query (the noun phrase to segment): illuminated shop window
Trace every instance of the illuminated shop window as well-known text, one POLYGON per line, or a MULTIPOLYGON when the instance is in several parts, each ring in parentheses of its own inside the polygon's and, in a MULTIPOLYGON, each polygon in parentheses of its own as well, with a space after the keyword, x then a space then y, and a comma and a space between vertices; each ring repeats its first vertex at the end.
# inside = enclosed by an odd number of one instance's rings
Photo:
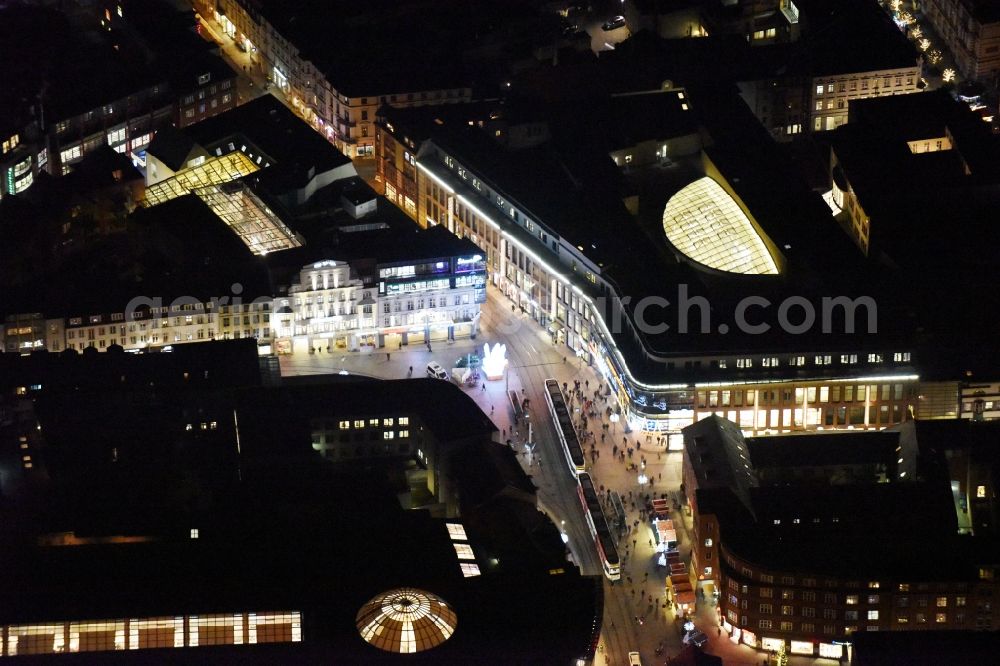
POLYGON ((457 557, 461 560, 474 560, 475 558, 472 548, 468 544, 457 543, 453 544, 457 557))

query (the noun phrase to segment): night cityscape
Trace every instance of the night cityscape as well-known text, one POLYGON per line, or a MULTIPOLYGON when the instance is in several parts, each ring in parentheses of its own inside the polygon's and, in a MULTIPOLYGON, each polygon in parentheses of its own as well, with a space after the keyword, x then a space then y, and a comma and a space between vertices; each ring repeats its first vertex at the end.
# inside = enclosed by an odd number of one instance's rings
POLYGON ((1000 292, 986 279, 1000 264, 1000 0, 0 0, 0 570, 0 664, 461 664, 567 666, 928 666, 1000 663, 1000 475, 1000 292))

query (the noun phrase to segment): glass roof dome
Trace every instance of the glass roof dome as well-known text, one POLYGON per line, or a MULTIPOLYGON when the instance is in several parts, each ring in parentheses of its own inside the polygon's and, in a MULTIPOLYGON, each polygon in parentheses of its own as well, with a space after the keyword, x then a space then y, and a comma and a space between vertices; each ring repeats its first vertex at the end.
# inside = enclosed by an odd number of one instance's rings
POLYGON ((693 261, 716 270, 734 273, 765 275, 779 273, 776 263, 753 224, 734 199, 711 177, 702 177, 682 189, 669 199, 663 212, 663 225, 666 236, 674 247, 693 261))
POLYGON ((436 647, 451 637, 457 624, 457 616, 447 602, 432 593, 413 588, 400 588, 384 592, 374 597, 361 607, 356 617, 356 626, 362 638, 376 648, 395 653, 414 653, 436 647))

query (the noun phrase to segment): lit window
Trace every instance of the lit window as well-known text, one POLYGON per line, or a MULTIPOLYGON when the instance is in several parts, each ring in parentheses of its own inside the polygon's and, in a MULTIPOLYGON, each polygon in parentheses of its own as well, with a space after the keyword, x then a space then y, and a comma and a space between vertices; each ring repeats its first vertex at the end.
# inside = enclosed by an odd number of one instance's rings
POLYGON ((190 539, 198 539, 199 537, 199 529, 197 528, 192 528, 190 531, 190 539))
POLYGON ((394 425, 394 419, 390 418, 387 418, 383 419, 383 426, 386 427, 390 427, 394 425))
POLYGON ((475 558, 471 545, 460 543, 455 543, 454 546, 458 559, 463 560, 474 560, 475 558))
POLYGON ((947 621, 947 617, 946 613, 937 613, 935 616, 935 622, 938 623, 946 623, 947 621))
POLYGON ((986 498, 986 489, 985 485, 978 485, 976 489, 976 498, 981 499, 986 498))
POLYGON ((937 597, 936 600, 936 606, 940 608, 948 607, 947 606, 947 597, 937 597))
POLYGON ((467 536, 463 525, 456 523, 445 523, 452 540, 467 541, 467 536))
POLYGON ((369 426, 374 427, 378 427, 379 423, 379 419, 375 418, 373 419, 369 419, 369 426))
POLYGON ((356 429, 360 429, 364 428, 364 424, 365 425, 363 420, 355 420, 354 422, 354 426, 356 429))
POLYGON ((401 438, 408 438, 409 436, 409 431, 407 430, 402 430, 398 432, 398 437, 401 438))
POLYGON ((481 572, 477 564, 473 563, 460 563, 462 573, 464 577, 473 577, 481 575, 481 572))
POLYGON ((384 431, 383 433, 383 437, 385 440, 389 440, 394 438, 394 432, 392 431, 384 431))
POLYGON ((870 620, 878 620, 879 618, 879 611, 877 610, 869 610, 867 613, 867 619, 870 620))
POLYGON ((704 542, 705 546, 708 547, 712 547, 713 545, 713 539, 711 538, 706 538, 704 542))
POLYGON ((398 420, 398 425, 402 426, 403 425, 409 425, 409 421, 408 417, 399 417, 398 420))
POLYGON ((859 599, 858 595, 848 595, 846 599, 846 604, 849 605, 857 605, 859 600, 859 599))

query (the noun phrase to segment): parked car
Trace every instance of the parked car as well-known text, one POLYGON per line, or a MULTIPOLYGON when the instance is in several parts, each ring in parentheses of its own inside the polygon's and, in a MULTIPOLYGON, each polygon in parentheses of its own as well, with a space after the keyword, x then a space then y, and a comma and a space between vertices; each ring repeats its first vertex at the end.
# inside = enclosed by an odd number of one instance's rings
POLYGON ((708 642, 708 638, 702 631, 695 629, 686 633, 682 641, 685 644, 692 644, 699 648, 703 647, 708 642))
POLYGON ((632 651, 628 653, 629 666, 642 666, 642 663, 640 653, 637 651, 632 651))
POLYGON ((445 380, 449 378, 446 370, 439 364, 435 362, 429 362, 426 367, 426 375, 429 377, 445 380))
POLYGON ((610 19, 602 25, 602 30, 606 31, 610 31, 625 26, 626 21, 624 16, 619 15, 610 19))

